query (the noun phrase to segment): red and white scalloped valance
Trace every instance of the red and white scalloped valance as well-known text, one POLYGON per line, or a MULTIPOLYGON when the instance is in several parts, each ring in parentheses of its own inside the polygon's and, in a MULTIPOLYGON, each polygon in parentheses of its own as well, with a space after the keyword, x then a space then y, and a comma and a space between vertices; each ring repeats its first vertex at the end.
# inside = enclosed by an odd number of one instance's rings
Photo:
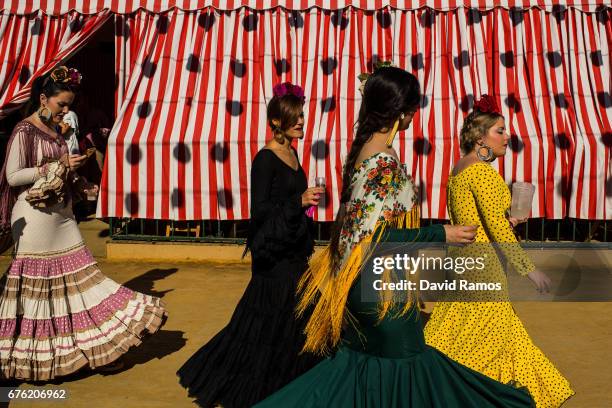
POLYGON ((568 8, 573 8, 587 12, 594 12, 612 7, 609 0, 571 0, 567 1, 549 0, 505 0, 499 1, 483 0, 332 0, 14 0, 5 2, 0 10, 14 14, 28 14, 35 11, 40 10, 49 15, 65 14, 73 10, 86 14, 93 14, 103 10, 109 10, 114 13, 121 14, 132 13, 140 9, 158 13, 177 8, 187 11, 213 7, 220 10, 233 10, 243 7, 259 10, 264 10, 279 7, 291 10, 303 10, 315 7, 327 10, 336 10, 351 7, 367 10, 376 10, 387 7, 403 10, 412 10, 426 7, 441 11, 453 10, 462 7, 483 10, 489 10, 496 7, 525 9, 538 8, 553 12, 561 12, 568 8))

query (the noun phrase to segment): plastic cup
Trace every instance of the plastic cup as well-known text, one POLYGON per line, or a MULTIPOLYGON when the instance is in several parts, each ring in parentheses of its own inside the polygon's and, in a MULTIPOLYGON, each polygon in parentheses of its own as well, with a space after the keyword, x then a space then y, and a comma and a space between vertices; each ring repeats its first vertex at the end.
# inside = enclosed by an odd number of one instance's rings
POLYGON ((521 182, 515 182, 512 186, 512 202, 510 214, 513 218, 519 219, 525 219, 529 217, 531 211, 533 198, 535 191, 535 186, 529 183, 521 182))
MULTIPOLYGON (((326 185, 324 177, 316 177, 315 180, 315 186, 317 187, 321 187, 325 190, 326 185)), ((325 193, 323 193, 320 198, 319 204, 318 207, 324 208, 325 206, 325 193)))

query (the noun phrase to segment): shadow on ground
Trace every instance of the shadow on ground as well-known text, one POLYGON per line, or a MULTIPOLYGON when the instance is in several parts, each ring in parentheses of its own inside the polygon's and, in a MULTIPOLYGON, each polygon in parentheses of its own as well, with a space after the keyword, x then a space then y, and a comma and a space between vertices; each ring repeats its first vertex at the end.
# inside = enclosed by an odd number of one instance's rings
POLYGON ((178 268, 161 269, 157 268, 156 269, 152 269, 139 276, 132 279, 122 284, 123 285, 135 291, 156 297, 161 298, 169 292, 174 291, 172 289, 161 291, 155 291, 154 286, 155 282, 164 279, 178 271, 178 268))
MULTIPOLYGON (((28 384, 39 387, 47 385, 54 385, 58 386, 67 383, 75 382, 96 375, 104 375, 102 376, 114 375, 128 370, 137 365, 145 364, 154 359, 161 359, 178 351, 185 346, 186 342, 183 331, 163 330, 144 338, 142 344, 129 350, 122 358, 125 367, 113 372, 101 372, 84 368, 73 374, 57 378, 51 381, 41 382, 30 381, 26 382, 18 381, 11 381, 3 384, 3 386, 16 388, 23 384, 28 384)), ((0 408, 9 407, 8 403, 0 403, 0 408)))
POLYGON ((178 351, 185 346, 187 340, 184 336, 185 332, 174 330, 161 330, 148 338, 138 347, 126 354, 124 359, 125 365, 124 370, 126 370, 140 364, 145 364, 154 359, 160 359, 165 357, 178 351))

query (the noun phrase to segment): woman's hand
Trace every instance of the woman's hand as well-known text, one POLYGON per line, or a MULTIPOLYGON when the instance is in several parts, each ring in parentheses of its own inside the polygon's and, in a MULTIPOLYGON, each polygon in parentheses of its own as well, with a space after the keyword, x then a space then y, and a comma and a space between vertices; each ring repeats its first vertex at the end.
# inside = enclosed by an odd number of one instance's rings
POLYGON ((38 176, 41 177, 46 177, 49 171, 49 165, 50 164, 46 163, 42 165, 37 167, 38 176))
POLYGON ((84 192, 91 195, 97 195, 99 191, 99 186, 93 183, 87 182, 84 189, 84 192))
POLYGON ((550 292, 551 280, 547 275, 542 272, 538 270, 534 270, 527 275, 529 279, 533 282, 537 289, 541 293, 546 293, 550 292))
POLYGON ((84 165, 86 160, 89 156, 85 155, 72 154, 68 156, 68 167, 73 171, 79 168, 84 165))
POLYGON ((523 218, 519 219, 514 217, 508 217, 508 220, 513 228, 515 228, 518 224, 523 223, 527 221, 527 218, 523 218))
POLYGON ((60 122, 59 124, 60 132, 62 135, 66 135, 71 129, 70 125, 68 123, 64 122, 60 122))
POLYGON ((311 187, 306 190, 302 195, 302 207, 315 206, 319 203, 321 194, 324 194, 325 191, 323 187, 311 187))
POLYGON ((99 192, 99 186, 92 183, 87 182, 87 183, 83 191, 85 193, 87 200, 91 201, 95 201, 97 197, 99 192))
POLYGON ((463 226, 447 225, 443 225, 445 230, 446 238, 446 242, 453 243, 471 243, 474 241, 478 227, 479 226, 463 226))

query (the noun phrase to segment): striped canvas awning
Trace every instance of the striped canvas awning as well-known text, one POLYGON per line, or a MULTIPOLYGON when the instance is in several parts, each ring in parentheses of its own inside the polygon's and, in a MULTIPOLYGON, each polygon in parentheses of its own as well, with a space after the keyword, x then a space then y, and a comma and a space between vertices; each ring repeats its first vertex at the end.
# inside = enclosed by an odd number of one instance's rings
POLYGON ((306 89, 306 138, 297 146, 307 177, 326 176, 329 204, 315 215, 318 220, 332 220, 336 211, 342 165, 350 143, 360 101, 357 74, 370 70, 375 60, 389 60, 417 75, 424 93, 422 106, 410 129, 397 137, 395 146, 420 188, 422 215, 427 218, 446 218, 446 179, 459 154, 459 129, 475 98, 486 92, 497 97, 512 135, 511 153, 495 163, 507 181, 531 181, 536 187, 532 216, 554 218, 610 219, 612 212, 612 87, 610 49, 612 34, 612 9, 607 2, 480 1, 306 0, 202 0, 196 1, 124 0, 34 0, 5 2, 0 21, 3 45, 2 104, 26 98, 29 81, 81 47, 111 13, 115 21, 116 104, 117 120, 110 137, 97 215, 181 220, 214 219, 244 219, 249 217, 250 163, 270 135, 265 119, 265 108, 274 84, 288 79, 306 89))
POLYGON ((117 122, 111 134, 97 216, 134 217, 177 220, 208 219, 244 219, 249 217, 250 162, 271 135, 265 121, 265 108, 274 84, 290 80, 306 89, 306 137, 296 146, 309 179, 324 175, 328 188, 328 206, 316 213, 317 220, 332 220, 338 208, 342 163, 350 145, 360 99, 357 75, 370 69, 374 60, 390 60, 418 76, 425 97, 409 131, 400 134, 395 145, 421 190, 422 215, 427 218, 446 218, 446 180, 454 162, 459 158, 459 130, 475 99, 485 93, 494 95, 503 110, 512 139, 508 155, 495 163, 507 181, 529 181, 536 186, 533 217, 603 219, 612 217, 612 166, 610 158, 612 105, 609 49, 612 36, 611 10, 588 14, 572 7, 559 14, 535 8, 520 12, 498 8, 478 14, 463 8, 442 14, 425 9, 365 11, 355 8, 334 12, 315 8, 297 12, 278 8, 262 12, 244 8, 228 12, 209 10, 186 12, 175 9, 165 14, 141 12, 116 17, 117 122))
POLYGON ((14 110, 18 109, 29 99, 31 86, 34 79, 44 74, 68 58, 87 42, 91 37, 112 15, 105 11, 92 15, 85 15, 73 12, 56 17, 49 16, 39 11, 25 16, 21 16, 10 14, 0 14, 0 60, 2 64, 0 68, 0 119, 5 117, 14 110))
POLYGON ((156 13, 165 12, 175 8, 187 11, 199 10, 208 7, 213 7, 219 10, 233 10, 243 7, 248 7, 255 10, 267 10, 278 7, 288 10, 306 10, 314 7, 326 10, 336 10, 351 7, 363 10, 377 10, 387 7, 400 10, 414 10, 426 8, 443 11, 454 10, 458 8, 469 8, 481 10, 488 10, 498 7, 509 9, 526 9, 533 8, 560 13, 569 8, 587 12, 593 12, 611 4, 608 0, 593 0, 587 1, 571 0, 567 1, 517 0, 504 0, 500 1, 484 0, 449 1, 439 0, 16 0, 6 1, 2 9, 14 14, 28 14, 39 9, 49 15, 55 15, 67 13, 73 10, 86 14, 93 14, 105 9, 120 14, 136 12, 140 9, 156 13))

